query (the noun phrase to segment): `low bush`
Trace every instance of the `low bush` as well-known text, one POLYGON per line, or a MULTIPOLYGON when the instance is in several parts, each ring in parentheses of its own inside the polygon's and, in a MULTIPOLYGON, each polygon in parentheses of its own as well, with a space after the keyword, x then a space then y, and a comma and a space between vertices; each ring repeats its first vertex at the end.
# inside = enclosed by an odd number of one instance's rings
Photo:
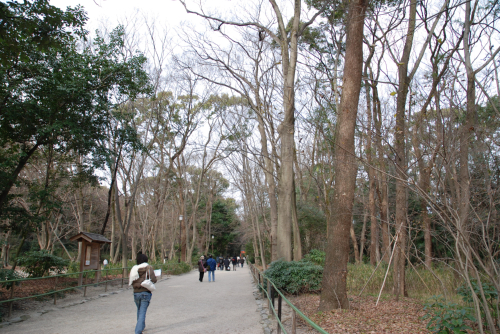
MULTIPOLYGON (((494 319, 498 317, 496 304, 500 301, 498 299, 499 297, 498 292, 493 285, 487 282, 483 282, 481 283, 483 291, 485 297, 491 314, 494 319)), ((463 283, 457 290, 457 294, 461 296, 464 302, 469 305, 473 305, 473 299, 472 295, 471 290, 467 284, 463 283)), ((473 279, 471 280, 471 284, 475 294, 481 299, 481 293, 477 281, 473 279)), ((482 319, 486 320, 484 307, 483 303, 480 303, 482 319)))
POLYGON ((304 256, 303 261, 307 261, 313 263, 317 265, 324 266, 325 262, 325 257, 326 255, 324 251, 314 249, 304 256))
POLYGON ((42 250, 38 251, 32 251, 25 253, 27 254, 18 258, 18 264, 24 267, 26 272, 28 273, 30 277, 42 277, 46 275, 51 270, 57 273, 62 272, 69 263, 69 261, 53 255, 46 250, 42 250))
POLYGON ((172 275, 177 275, 192 271, 192 267, 188 264, 184 262, 182 262, 172 261, 174 260, 167 262, 165 264, 161 264, 158 266, 154 266, 156 270, 161 268, 164 272, 167 272, 172 275))
POLYGON ((477 321, 472 314, 472 309, 453 303, 446 302, 442 296, 434 296, 424 305, 424 310, 427 314, 422 319, 430 319, 426 328, 435 333, 443 334, 448 333, 467 333, 467 330, 473 329, 467 325, 467 321, 473 322, 477 321))
POLYGON ((292 294, 308 292, 316 292, 320 290, 323 271, 323 267, 307 261, 292 261, 288 262, 279 260, 271 263, 268 269, 264 273, 276 286, 279 290, 292 294))
POLYGON ((19 282, 4 282, 6 281, 20 279, 25 278, 15 271, 11 269, 1 269, 0 272, 0 284, 3 288, 10 289, 12 288, 13 284, 18 285, 21 283, 19 282))

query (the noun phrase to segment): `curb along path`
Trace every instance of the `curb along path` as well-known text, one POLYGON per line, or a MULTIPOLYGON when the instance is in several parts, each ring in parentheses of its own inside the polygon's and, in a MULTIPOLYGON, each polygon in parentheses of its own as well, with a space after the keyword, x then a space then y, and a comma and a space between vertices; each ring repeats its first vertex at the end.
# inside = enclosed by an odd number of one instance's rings
MULTIPOLYGON (((145 334, 164 333, 186 334, 193 333, 224 333, 259 334, 263 333, 260 312, 256 311, 257 307, 250 271, 246 265, 236 271, 215 271, 215 282, 208 282, 208 274, 201 284, 198 280, 198 272, 194 271, 178 276, 174 276, 157 283, 147 315, 145 334)), ((4 326, 0 323, 2 333, 58 333, 62 334, 97 333, 133 333, 136 321, 136 307, 133 300, 132 289, 117 293, 110 292, 92 300, 86 299, 66 305, 61 301, 62 306, 32 313, 22 322, 4 326)))

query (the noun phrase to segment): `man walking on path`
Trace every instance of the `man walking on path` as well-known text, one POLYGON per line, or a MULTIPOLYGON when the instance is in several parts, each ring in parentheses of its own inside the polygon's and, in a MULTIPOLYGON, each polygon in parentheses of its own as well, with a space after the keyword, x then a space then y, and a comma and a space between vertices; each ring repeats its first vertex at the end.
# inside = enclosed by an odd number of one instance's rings
POLYGON ((208 279, 210 283, 212 277, 212 281, 215 281, 214 274, 216 267, 217 264, 212 255, 209 255, 209 259, 207 260, 208 270, 208 279))

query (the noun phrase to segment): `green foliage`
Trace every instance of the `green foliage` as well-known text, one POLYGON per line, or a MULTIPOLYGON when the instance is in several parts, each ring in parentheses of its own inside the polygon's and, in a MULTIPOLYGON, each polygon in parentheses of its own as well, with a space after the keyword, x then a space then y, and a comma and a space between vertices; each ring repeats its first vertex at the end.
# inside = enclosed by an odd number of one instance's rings
POLYGON ((63 11, 57 7, 49 5, 49 0, 37 0, 33 1, 24 1, 20 2, 14 1, 0 2, 0 42, 0 62, 5 64, 17 59, 25 61, 33 48, 40 52, 52 48, 59 48, 70 40, 77 36, 85 36, 84 26, 87 20, 86 14, 80 6, 74 8, 68 7, 66 11, 63 11))
POLYGON ((476 320, 472 314, 472 310, 470 308, 464 307, 454 303, 448 303, 440 296, 434 296, 430 301, 425 304, 424 309, 427 312, 423 319, 429 319, 427 328, 434 333, 444 334, 449 333, 466 333, 466 330, 473 329, 466 324, 467 320, 474 322, 476 320))
POLYGON ((265 272, 265 275, 274 282, 277 288, 288 293, 295 294, 307 292, 315 292, 320 291, 323 271, 323 267, 312 263, 308 261, 292 261, 288 262, 279 260, 271 263, 269 267, 265 272))
POLYGON ((317 265, 324 266, 325 262, 325 257, 326 255, 324 251, 313 249, 308 254, 304 256, 303 261, 308 261, 317 265))
POLYGON ((211 225, 211 232, 214 237, 212 242, 215 255, 216 254, 229 255, 233 256, 239 254, 240 249, 236 242, 237 234, 235 230, 239 223, 236 214, 236 205, 233 199, 229 198, 227 199, 220 199, 215 201, 212 206, 211 225))
MULTIPOLYGON (((496 307, 498 300, 498 292, 492 284, 486 282, 482 282, 481 284, 488 306, 493 318, 497 317, 496 311, 496 307)), ((461 296, 464 302, 471 304, 473 303, 473 299, 471 291, 467 283, 463 283, 457 290, 457 294, 461 296)), ((481 294, 479 286, 476 279, 472 279, 471 284, 474 292, 478 297, 481 301, 481 294)), ((481 311, 482 316, 484 317, 484 307, 483 303, 480 303, 481 311)))
POLYGON ((250 241, 245 244, 245 250, 246 258, 249 263, 255 263, 255 256, 253 244, 251 241, 250 241))
POLYGON ((1 269, 0 272, 0 285, 4 288, 8 289, 12 288, 13 284, 18 285, 21 283, 19 282, 4 282, 10 280, 22 279, 23 277, 16 272, 16 271, 9 269, 1 269))
MULTIPOLYGON (((9 192, 18 181, 20 172, 39 151, 49 152, 53 155, 69 155, 77 154, 87 157, 75 168, 91 175, 94 168, 103 164, 108 152, 100 144, 106 137, 108 128, 116 116, 110 110, 115 109, 117 104, 151 91, 147 73, 143 70, 147 59, 141 54, 123 55, 124 29, 119 27, 111 32, 107 42, 100 36, 83 48, 76 40, 87 37, 84 28, 87 16, 81 7, 64 11, 50 5, 47 0, 32 1, 0 3, 0 82, 0 164, 0 213, 13 197, 9 192)), ((22 215, 23 207, 6 210, 10 221, 21 226, 18 230, 25 227, 27 221, 32 221, 31 229, 37 224, 35 212, 49 212, 55 201, 49 201, 53 189, 45 182, 43 187, 34 187, 30 203, 38 203, 38 208, 30 208, 22 215), (24 219, 13 219, 12 215, 16 215, 24 219)))
POLYGON ((25 254, 25 255, 18 258, 18 265, 25 267, 25 271, 29 274, 30 277, 43 277, 51 270, 57 273, 65 269, 65 268, 69 263, 69 261, 53 255, 46 250, 42 250, 38 251, 32 251, 25 254))
POLYGON ((182 274, 188 272, 190 272, 192 269, 190 265, 186 263, 181 261, 180 263, 173 260, 170 261, 164 264, 158 265, 160 266, 155 266, 155 268, 160 268, 165 272, 167 272, 172 275, 177 275, 182 274))

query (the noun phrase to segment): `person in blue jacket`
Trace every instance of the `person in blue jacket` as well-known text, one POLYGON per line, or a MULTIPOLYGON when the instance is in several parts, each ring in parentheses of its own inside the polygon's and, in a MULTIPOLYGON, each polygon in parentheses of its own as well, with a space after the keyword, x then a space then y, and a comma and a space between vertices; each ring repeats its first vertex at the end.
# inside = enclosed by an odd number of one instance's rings
POLYGON ((215 281, 214 274, 217 264, 212 255, 209 255, 209 260, 208 258, 207 263, 208 269, 207 267, 208 273, 208 277, 210 283, 212 278, 213 281, 215 281))

